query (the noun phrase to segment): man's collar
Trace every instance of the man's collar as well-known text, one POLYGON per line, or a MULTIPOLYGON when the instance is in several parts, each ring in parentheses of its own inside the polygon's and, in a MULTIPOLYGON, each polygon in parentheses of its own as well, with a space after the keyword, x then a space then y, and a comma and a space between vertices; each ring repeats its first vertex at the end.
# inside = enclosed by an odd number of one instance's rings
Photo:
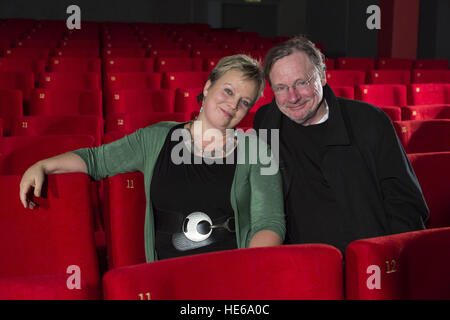
MULTIPOLYGON (((328 107, 327 119, 328 123, 326 142, 327 145, 349 145, 350 141, 349 132, 345 121, 342 112, 344 112, 341 107, 339 102, 330 87, 326 84, 323 89, 324 98, 328 107)), ((276 104, 275 99, 273 99, 266 116, 267 122, 267 128, 272 129, 280 128, 283 115, 276 104)))

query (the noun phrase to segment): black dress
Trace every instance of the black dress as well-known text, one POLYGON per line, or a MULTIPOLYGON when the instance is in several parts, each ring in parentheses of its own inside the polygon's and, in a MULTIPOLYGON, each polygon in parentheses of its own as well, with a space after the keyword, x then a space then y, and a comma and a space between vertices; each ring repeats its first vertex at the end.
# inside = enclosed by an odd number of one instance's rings
MULTIPOLYGON (((230 200, 230 194, 236 166, 236 160, 230 164, 224 159, 223 164, 207 164, 191 152, 189 148, 183 147, 182 152, 188 152, 191 164, 175 164, 171 157, 173 148, 183 142, 183 137, 179 137, 175 142, 170 140, 175 129, 184 130, 190 138, 189 130, 183 128, 184 124, 180 124, 170 130, 156 162, 150 188, 150 193, 155 219, 155 247, 159 259, 164 259, 221 250, 237 249, 236 234, 224 228, 210 229, 208 223, 203 223, 197 229, 201 234, 211 233, 207 239, 199 241, 191 241, 183 232, 187 227, 186 217, 193 212, 199 212, 206 213, 212 221, 212 225, 221 224, 228 220, 233 227, 234 212, 230 200)), ((236 151, 229 155, 229 157, 236 157, 236 151)))

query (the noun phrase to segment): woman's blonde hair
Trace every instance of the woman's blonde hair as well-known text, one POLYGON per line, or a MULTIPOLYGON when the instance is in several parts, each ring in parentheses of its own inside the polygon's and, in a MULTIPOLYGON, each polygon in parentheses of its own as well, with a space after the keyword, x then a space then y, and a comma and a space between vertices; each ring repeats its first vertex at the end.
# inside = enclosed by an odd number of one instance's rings
MULTIPOLYGON (((237 70, 242 72, 244 79, 254 81, 257 87, 257 95, 253 103, 253 104, 258 100, 262 93, 265 87, 265 81, 264 72, 262 68, 260 63, 256 60, 247 55, 241 54, 236 54, 238 55, 227 56, 221 59, 214 68, 209 75, 208 79, 211 83, 211 86, 227 72, 231 70, 237 70)), ((203 99, 203 93, 200 93, 198 97, 198 101, 200 104, 203 99)))

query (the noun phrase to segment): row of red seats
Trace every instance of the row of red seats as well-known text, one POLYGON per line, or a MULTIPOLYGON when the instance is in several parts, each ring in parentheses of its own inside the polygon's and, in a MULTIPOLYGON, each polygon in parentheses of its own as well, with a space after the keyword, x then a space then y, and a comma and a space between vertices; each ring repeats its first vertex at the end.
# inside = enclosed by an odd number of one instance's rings
POLYGON ((13 175, 0 177, 2 189, 0 200, 6 205, 0 212, 0 254, 5 258, 0 265, 0 299, 101 299, 119 299, 145 300, 150 299, 383 299, 450 299, 450 277, 447 272, 450 265, 450 258, 447 248, 450 242, 450 228, 439 228, 355 241, 348 245, 345 254, 345 271, 343 267, 343 257, 337 249, 327 245, 311 244, 224 251, 150 263, 145 263, 143 243, 143 215, 140 210, 129 212, 136 202, 124 202, 132 197, 145 205, 145 197, 138 199, 132 194, 144 194, 137 181, 123 175, 116 176, 117 185, 108 185, 109 193, 121 196, 111 199, 127 208, 126 212, 115 211, 109 218, 110 227, 109 240, 113 268, 102 277, 99 272, 93 233, 92 210, 89 188, 89 178, 83 174, 49 175, 44 197, 34 199, 38 204, 35 213, 23 208, 17 196, 17 189, 10 186, 18 185, 21 177, 13 175))
MULTIPOLYGON (((211 71, 215 66, 221 57, 237 53, 225 50, 204 52, 196 51, 200 55, 196 57, 190 57, 189 51, 179 51, 171 52, 154 50, 155 58, 109 58, 103 59, 103 72, 162 72, 211 71)), ((406 70, 372 70, 367 72, 359 70, 328 70, 326 74, 329 84, 348 85, 352 86, 362 84, 398 84, 421 83, 450 83, 450 70, 443 70, 417 69, 412 71, 406 70)), ((85 57, 70 57, 36 58, 12 57, 15 51, 7 50, 6 58, 0 58, 0 71, 16 71, 23 72, 32 71, 36 74, 47 71, 54 72, 102 72, 102 62, 101 58, 85 57)), ((18 55, 25 55, 28 51, 18 51, 18 55)), ((32 55, 40 55, 40 51, 32 51, 32 55)), ((262 51, 258 58, 264 58, 262 51)))

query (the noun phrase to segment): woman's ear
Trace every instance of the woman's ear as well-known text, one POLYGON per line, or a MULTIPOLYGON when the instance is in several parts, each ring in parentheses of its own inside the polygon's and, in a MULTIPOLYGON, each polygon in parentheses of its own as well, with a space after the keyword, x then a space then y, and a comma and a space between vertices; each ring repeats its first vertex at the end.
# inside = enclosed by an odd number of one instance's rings
POLYGON ((203 89, 203 99, 205 99, 207 95, 209 89, 211 85, 211 81, 208 79, 203 89))

